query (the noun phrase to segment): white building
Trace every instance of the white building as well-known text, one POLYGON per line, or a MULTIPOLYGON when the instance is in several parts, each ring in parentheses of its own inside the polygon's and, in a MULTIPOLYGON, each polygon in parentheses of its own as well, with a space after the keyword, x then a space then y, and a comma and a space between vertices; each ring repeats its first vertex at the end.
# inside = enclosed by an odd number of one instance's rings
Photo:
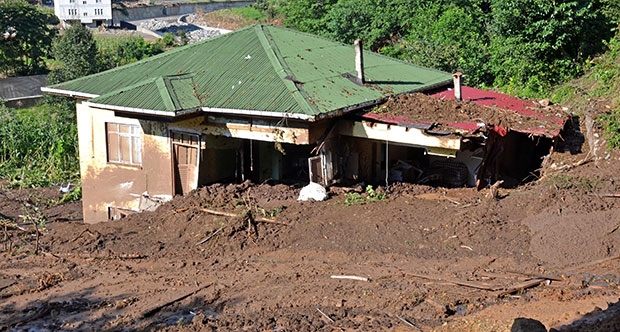
POLYGON ((95 27, 103 24, 108 25, 112 25, 112 0, 54 0, 54 5, 55 15, 64 23, 68 23, 78 21, 82 24, 93 27, 95 27))

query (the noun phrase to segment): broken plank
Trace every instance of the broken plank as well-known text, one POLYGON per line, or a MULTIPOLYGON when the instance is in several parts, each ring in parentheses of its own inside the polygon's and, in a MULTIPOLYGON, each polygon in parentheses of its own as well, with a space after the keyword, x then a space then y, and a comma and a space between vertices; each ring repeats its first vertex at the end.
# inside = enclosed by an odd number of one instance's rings
POLYGON ((498 295, 499 296, 504 296, 510 294, 530 288, 538 286, 542 283, 548 280, 548 279, 541 278, 537 278, 532 280, 514 285, 509 287, 504 288, 498 295))
POLYGON ((238 215, 238 214, 226 212, 213 210, 204 208, 201 208, 200 210, 207 213, 215 215, 231 217, 237 217, 238 215))

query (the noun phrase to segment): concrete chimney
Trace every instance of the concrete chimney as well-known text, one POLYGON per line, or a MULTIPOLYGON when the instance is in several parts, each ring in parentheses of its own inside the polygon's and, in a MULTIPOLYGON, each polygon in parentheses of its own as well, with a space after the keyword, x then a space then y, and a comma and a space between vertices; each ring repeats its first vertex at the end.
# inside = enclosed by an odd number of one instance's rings
POLYGON ((461 80, 462 76, 463 76, 461 72, 458 72, 453 74, 454 94, 455 100, 460 101, 462 101, 462 93, 461 80))
POLYGON ((363 54, 363 44, 361 40, 357 39, 354 44, 356 53, 355 63, 357 75, 357 78, 361 85, 365 83, 364 73, 363 54))

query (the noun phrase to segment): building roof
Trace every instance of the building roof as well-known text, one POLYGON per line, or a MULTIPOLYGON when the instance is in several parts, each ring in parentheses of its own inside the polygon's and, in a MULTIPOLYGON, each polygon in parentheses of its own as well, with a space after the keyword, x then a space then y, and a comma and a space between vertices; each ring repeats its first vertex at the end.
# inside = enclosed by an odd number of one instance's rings
POLYGON ((469 135, 477 133, 483 127, 490 124, 503 126, 511 130, 536 135, 551 137, 557 137, 569 116, 557 105, 544 107, 537 102, 521 99, 501 93, 464 86, 462 86, 461 93, 462 101, 456 102, 453 89, 443 90, 427 96, 419 94, 411 95, 404 95, 392 100, 380 107, 379 111, 371 112, 361 115, 365 119, 403 126, 422 129, 431 132, 447 133, 451 132, 469 135))
POLYGON ((410 64, 370 52, 364 52, 364 68, 366 84, 361 85, 356 82, 354 46, 341 44, 319 37, 289 29, 268 25, 255 25, 227 34, 183 47, 131 64, 71 81, 44 88, 43 91, 89 99, 95 106, 134 112, 174 116, 198 107, 207 112, 298 118, 310 121, 331 116, 377 103, 392 95, 408 92, 425 91, 451 83, 451 74, 410 64))
POLYGON ((12 77, 0 79, 0 98, 8 101, 18 99, 29 97, 34 97, 41 96, 41 87, 45 85, 47 80, 47 75, 35 75, 33 76, 12 77))

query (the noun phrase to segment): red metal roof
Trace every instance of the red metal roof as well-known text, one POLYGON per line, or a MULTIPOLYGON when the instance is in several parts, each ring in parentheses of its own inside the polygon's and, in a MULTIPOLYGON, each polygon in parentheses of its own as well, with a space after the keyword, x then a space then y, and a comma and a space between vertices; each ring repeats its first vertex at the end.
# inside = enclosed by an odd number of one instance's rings
MULTIPOLYGON (((531 101, 524 100, 504 94, 465 86, 462 86, 461 94, 464 101, 468 101, 481 106, 498 108, 509 111, 513 111, 518 114, 551 123, 548 127, 557 128, 550 131, 545 127, 510 129, 536 135, 553 136, 557 136, 567 118, 559 116, 551 116, 535 110, 540 109, 540 106, 531 101)), ((419 121, 413 122, 406 117, 385 113, 374 113, 370 112, 361 116, 365 119, 379 121, 391 124, 428 130, 437 122, 432 119, 428 119, 428 121, 419 121)), ((473 133, 485 124, 473 121, 449 122, 445 122, 441 123, 456 131, 464 131, 469 133, 473 133)), ((451 88, 431 95, 433 97, 454 100, 454 92, 451 88)))
MULTIPOLYGON (((547 116, 533 110, 533 105, 531 101, 527 101, 504 94, 470 87, 466 86, 462 86, 462 96, 463 100, 472 102, 481 106, 496 107, 506 110, 510 110, 522 115, 538 118, 542 120, 552 121, 562 125, 565 121, 565 118, 547 116)), ((454 91, 450 89, 430 95, 434 97, 449 99, 454 99, 454 91)))

